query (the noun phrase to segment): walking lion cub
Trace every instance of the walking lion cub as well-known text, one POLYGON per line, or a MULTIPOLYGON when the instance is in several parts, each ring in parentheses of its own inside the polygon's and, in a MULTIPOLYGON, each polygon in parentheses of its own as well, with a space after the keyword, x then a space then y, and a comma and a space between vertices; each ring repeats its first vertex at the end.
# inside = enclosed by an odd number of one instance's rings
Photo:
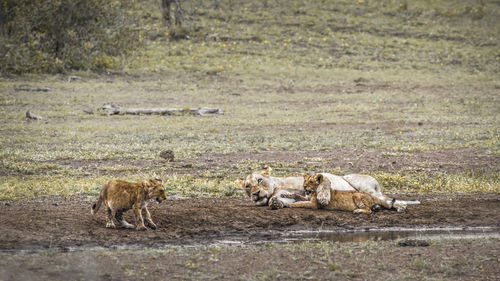
POLYGON ((97 202, 93 204, 91 212, 94 216, 103 202, 107 208, 106 227, 111 228, 116 228, 113 216, 124 228, 135 228, 123 219, 123 212, 133 209, 135 215, 136 227, 137 230, 147 230, 142 214, 143 209, 145 212, 146 222, 151 229, 156 229, 156 224, 152 221, 151 216, 147 208, 147 200, 154 198, 159 204, 167 198, 161 179, 150 179, 143 182, 131 183, 119 180, 113 180, 106 183, 101 187, 99 198, 97 202))
POLYGON ((312 194, 310 201, 302 201, 289 204, 289 207, 298 207, 316 209, 322 208, 332 210, 351 211, 354 213, 362 213, 371 214, 373 209, 380 208, 381 205, 389 208, 393 208, 392 204, 388 207, 386 202, 370 195, 366 193, 355 190, 335 190, 329 179, 322 174, 318 174, 312 175, 304 174, 304 188, 306 195, 312 194))

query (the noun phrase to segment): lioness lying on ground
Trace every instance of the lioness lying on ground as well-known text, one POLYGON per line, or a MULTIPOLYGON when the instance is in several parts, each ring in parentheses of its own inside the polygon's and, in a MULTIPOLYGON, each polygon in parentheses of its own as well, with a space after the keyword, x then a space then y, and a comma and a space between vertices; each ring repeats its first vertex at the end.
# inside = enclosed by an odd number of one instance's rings
POLYGON ((147 200, 154 198, 159 203, 166 199, 166 193, 162 183, 161 179, 150 179, 143 182, 131 183, 119 180, 113 180, 106 183, 101 187, 100 195, 98 201, 92 205, 91 213, 95 215, 103 201, 107 209, 107 222, 106 227, 111 228, 116 228, 113 217, 125 228, 135 228, 123 219, 123 212, 133 208, 135 216, 137 230, 147 230, 142 214, 142 210, 145 210, 146 222, 153 230, 157 227, 153 222, 150 214, 147 208, 147 200))
POLYGON ((254 201, 257 206, 265 206, 269 204, 271 206, 281 206, 281 208, 286 205, 295 201, 290 195, 295 194, 305 196, 303 185, 303 177, 290 177, 282 178, 269 176, 272 170, 268 165, 262 171, 253 173, 247 176, 246 179, 239 179, 238 181, 249 197, 254 201))
MULTIPOLYGON (((238 181, 250 198, 259 206, 269 205, 273 209, 277 209, 285 207, 289 204, 298 201, 303 201, 305 193, 303 187, 304 179, 300 177, 278 178, 270 176, 271 168, 267 166, 263 171, 250 174, 245 180, 241 179, 238 181)), ((408 204, 420 204, 420 201, 406 201, 394 200, 386 196, 382 192, 381 187, 376 179, 368 175, 352 174, 341 176, 325 173, 321 173, 330 180, 332 190, 346 190, 363 192, 384 202, 383 206, 387 208, 395 207, 402 213, 408 204)))
MULTIPOLYGON (((317 209, 323 209, 349 211, 356 213, 372 213, 372 209, 379 208, 383 206, 390 209, 394 206, 382 200, 366 193, 355 190, 338 190, 332 187, 335 185, 330 181, 330 177, 323 174, 318 174, 312 175, 304 174, 304 189, 306 195, 311 194, 312 196, 310 200, 306 201, 292 203, 287 206, 294 208, 293 207, 317 209)), ((300 199, 296 195, 293 199, 300 199)), ((392 203, 396 200, 392 199, 392 203)))

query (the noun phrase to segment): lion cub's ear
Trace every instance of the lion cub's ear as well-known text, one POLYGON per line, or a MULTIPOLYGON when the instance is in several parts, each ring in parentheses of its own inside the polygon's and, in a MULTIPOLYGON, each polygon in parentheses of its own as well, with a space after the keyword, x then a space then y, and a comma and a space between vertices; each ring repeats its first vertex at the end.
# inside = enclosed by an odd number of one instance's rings
POLYGON ((303 178, 306 179, 307 179, 312 176, 313 175, 311 175, 308 173, 302 173, 303 178))
POLYGON ((317 174, 315 177, 317 183, 320 184, 324 181, 322 180, 324 179, 322 174, 317 174))
POLYGON ((271 171, 272 171, 271 167, 266 165, 264 168, 264 170, 260 173, 263 175, 269 176, 271 171))

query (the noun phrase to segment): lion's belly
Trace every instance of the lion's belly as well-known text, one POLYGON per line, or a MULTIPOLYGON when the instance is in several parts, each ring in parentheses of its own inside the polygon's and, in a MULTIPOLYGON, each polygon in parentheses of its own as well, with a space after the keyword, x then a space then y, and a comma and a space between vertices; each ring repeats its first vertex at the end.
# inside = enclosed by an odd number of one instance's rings
POLYGON ((332 196, 331 200, 328 205, 327 209, 334 210, 350 211, 354 211, 356 208, 352 198, 353 194, 349 192, 332 192, 331 196, 332 196))

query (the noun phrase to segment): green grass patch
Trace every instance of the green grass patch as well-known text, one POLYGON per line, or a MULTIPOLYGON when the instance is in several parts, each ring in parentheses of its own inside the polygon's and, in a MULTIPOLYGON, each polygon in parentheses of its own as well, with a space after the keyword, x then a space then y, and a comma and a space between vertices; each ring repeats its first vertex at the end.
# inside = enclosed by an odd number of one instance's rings
MULTIPOLYGON (((28 75, 21 77, 1 76, 0 81, 0 171, 2 182, 1 199, 28 198, 52 194, 69 195, 95 188, 106 179, 99 171, 141 181, 143 175, 160 174, 172 181, 173 190, 184 196, 225 196, 242 194, 230 188, 233 178, 268 163, 243 159, 228 169, 216 173, 207 163, 194 164, 197 170, 208 168, 209 172, 183 175, 166 174, 163 169, 176 167, 161 164, 157 166, 134 164, 136 160, 160 161, 159 152, 170 148, 180 162, 206 155, 284 151, 378 150, 382 153, 401 155, 408 152, 454 149, 467 149, 495 157, 500 153, 499 101, 498 96, 500 67, 498 5, 493 1, 361 1, 331 1, 313 2, 272 0, 252 2, 235 0, 188 2, 184 6, 188 16, 185 26, 168 29, 162 27, 156 0, 134 1, 132 12, 140 15, 136 30, 142 47, 116 61, 121 73, 74 72, 83 78, 69 83, 66 75, 28 75), (217 107, 224 110, 224 115, 202 117, 187 115, 165 116, 107 116, 99 111, 88 115, 84 110, 95 109, 107 102, 114 102, 126 108, 174 107, 178 108, 217 107), (49 92, 15 91, 20 87, 51 87, 49 92), (42 116, 43 120, 36 122, 24 119, 27 110, 42 116), (177 40, 171 33, 184 32, 190 39, 177 40), (16 183, 25 176, 30 183, 16 183), (64 165, 65 161, 75 161, 75 165, 64 165)), ((393 192, 498 192, 498 165, 493 165, 485 175, 472 174, 383 174, 378 171, 366 171, 377 176, 393 192)), ((274 162, 282 175, 298 175, 297 165, 319 172, 324 165, 312 158, 301 163, 274 162)))

